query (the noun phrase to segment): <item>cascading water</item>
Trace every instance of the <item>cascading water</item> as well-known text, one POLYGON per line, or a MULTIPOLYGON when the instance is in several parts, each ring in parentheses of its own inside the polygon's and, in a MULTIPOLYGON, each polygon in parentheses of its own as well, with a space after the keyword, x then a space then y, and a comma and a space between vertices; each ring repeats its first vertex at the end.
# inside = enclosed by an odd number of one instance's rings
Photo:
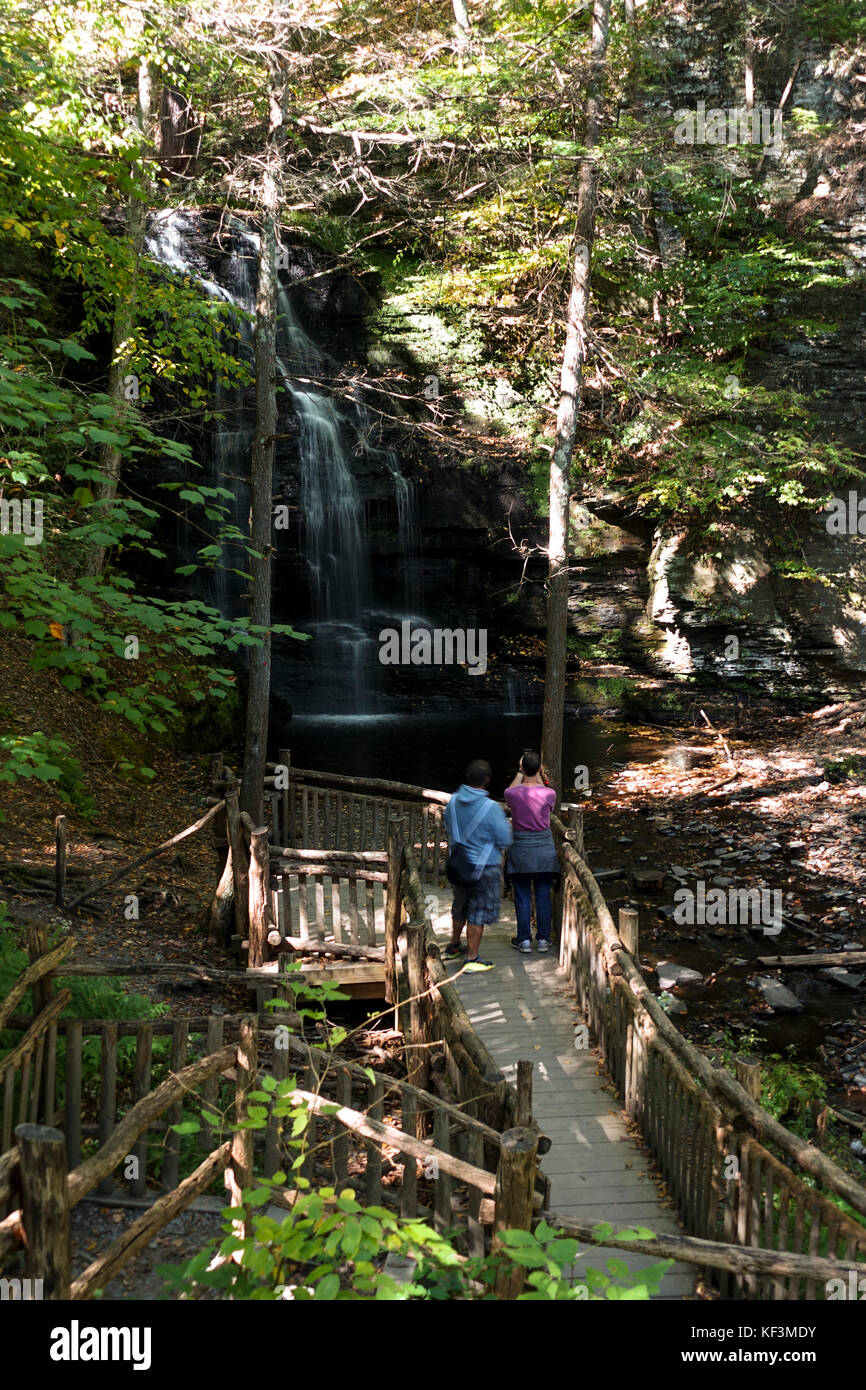
MULTIPOLYGON (((317 346, 299 321, 290 292, 284 287, 279 292, 277 332, 278 438, 275 459, 275 492, 281 478, 298 477, 298 540, 310 600, 306 606, 295 591, 286 596, 275 593, 274 620, 287 620, 313 638, 309 644, 275 641, 274 682, 288 687, 295 710, 319 713, 372 714, 376 712, 381 671, 377 659, 377 635, 383 619, 397 622, 416 607, 421 598, 417 515, 412 487, 402 473, 396 453, 373 442, 376 433, 366 408, 357 400, 341 401, 325 384, 337 375, 336 364, 317 346), (393 593, 386 605, 375 601, 363 500, 353 466, 353 456, 389 477, 396 511, 403 613, 393 612, 393 593), (299 616, 307 607, 308 621, 299 616)), ((218 280, 212 277, 202 251, 201 228, 190 215, 176 212, 155 221, 148 238, 148 252, 172 271, 194 280, 208 297, 227 301, 243 312, 238 351, 251 365, 259 239, 235 219, 230 219, 218 280)), ((254 406, 243 389, 216 388, 217 425, 207 449, 208 481, 232 489, 235 525, 247 529, 249 453, 254 431, 254 406)), ((245 606, 235 578, 219 568, 211 573, 205 596, 227 616, 240 616, 245 606)), ((287 533, 275 533, 277 561, 287 533)), ((243 569, 241 553, 230 556, 229 565, 243 569)))
POLYGON ((315 385, 327 375, 327 362, 298 321, 288 292, 281 290, 278 302, 278 365, 297 425, 296 447, 300 477, 300 517, 303 554, 309 577, 311 619, 303 626, 313 634, 312 654, 318 708, 366 714, 374 701, 376 681, 375 656, 368 618, 371 584, 369 551, 363 526, 363 506, 351 464, 351 454, 346 441, 346 422, 332 397, 315 385))

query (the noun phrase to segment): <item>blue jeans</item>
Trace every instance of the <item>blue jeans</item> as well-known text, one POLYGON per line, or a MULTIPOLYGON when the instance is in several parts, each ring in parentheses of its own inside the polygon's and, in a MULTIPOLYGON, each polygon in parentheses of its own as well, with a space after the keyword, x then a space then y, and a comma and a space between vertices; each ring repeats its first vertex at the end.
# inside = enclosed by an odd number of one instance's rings
POLYGON ((550 941, 552 921, 551 892, 551 875, 514 874, 510 879, 513 885, 517 925, 517 936, 519 941, 531 941, 532 887, 535 889, 537 936, 538 941, 550 941))

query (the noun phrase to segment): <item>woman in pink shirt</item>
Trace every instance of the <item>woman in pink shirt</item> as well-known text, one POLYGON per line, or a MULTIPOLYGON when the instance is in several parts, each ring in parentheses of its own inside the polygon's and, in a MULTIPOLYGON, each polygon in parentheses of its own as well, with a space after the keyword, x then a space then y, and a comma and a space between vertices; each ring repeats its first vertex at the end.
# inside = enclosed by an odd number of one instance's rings
POLYGON ((534 888, 537 926, 537 947, 540 953, 549 951, 552 923, 551 886, 559 886, 560 870, 550 823, 551 812, 556 802, 556 792, 543 781, 539 754, 528 749, 522 756, 516 776, 505 792, 505 799, 511 814, 514 838, 506 859, 505 877, 513 884, 517 922, 517 936, 512 939, 511 945, 523 952, 531 951, 532 892, 534 888))

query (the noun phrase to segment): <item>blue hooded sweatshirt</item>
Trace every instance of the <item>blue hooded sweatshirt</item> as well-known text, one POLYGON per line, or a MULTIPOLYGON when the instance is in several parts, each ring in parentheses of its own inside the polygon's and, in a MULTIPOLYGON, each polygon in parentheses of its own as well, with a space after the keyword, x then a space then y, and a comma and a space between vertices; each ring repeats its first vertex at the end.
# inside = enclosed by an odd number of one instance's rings
POLYGON ((511 826, 503 811, 495 802, 491 802, 487 790, 462 784, 447 804, 444 817, 449 843, 453 845, 456 841, 465 845, 467 856, 474 865, 481 863, 486 867, 497 864, 499 852, 511 846, 513 838, 511 826), (467 839, 466 832, 477 817, 484 802, 490 802, 489 809, 467 839))

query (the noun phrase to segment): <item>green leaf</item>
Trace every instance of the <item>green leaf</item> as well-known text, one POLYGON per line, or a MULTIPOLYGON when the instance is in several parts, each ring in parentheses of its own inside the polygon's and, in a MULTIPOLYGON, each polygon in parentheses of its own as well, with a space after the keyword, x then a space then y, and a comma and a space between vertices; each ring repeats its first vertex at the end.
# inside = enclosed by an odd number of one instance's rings
POLYGON ((201 1126, 198 1120, 186 1120, 171 1126, 172 1131, 180 1135, 190 1135, 200 1133, 201 1126))
POLYGON ((537 1247, 538 1243, 534 1234, 528 1231, 520 1229, 506 1230, 499 1233, 499 1239, 510 1248, 514 1247, 529 1246, 537 1247))
POLYGON ((569 1264, 575 1259, 579 1248, 579 1241, 568 1238, 554 1240, 544 1246, 548 1258, 561 1265, 569 1264))
POLYGON ((333 1300, 339 1291, 340 1285, 339 1275, 332 1273, 325 1275, 317 1285, 314 1296, 316 1301, 333 1300))
POLYGON ((79 344, 71 340, 64 340, 60 342, 60 347, 64 355, 74 360, 84 360, 97 361, 95 355, 84 348, 79 344))

